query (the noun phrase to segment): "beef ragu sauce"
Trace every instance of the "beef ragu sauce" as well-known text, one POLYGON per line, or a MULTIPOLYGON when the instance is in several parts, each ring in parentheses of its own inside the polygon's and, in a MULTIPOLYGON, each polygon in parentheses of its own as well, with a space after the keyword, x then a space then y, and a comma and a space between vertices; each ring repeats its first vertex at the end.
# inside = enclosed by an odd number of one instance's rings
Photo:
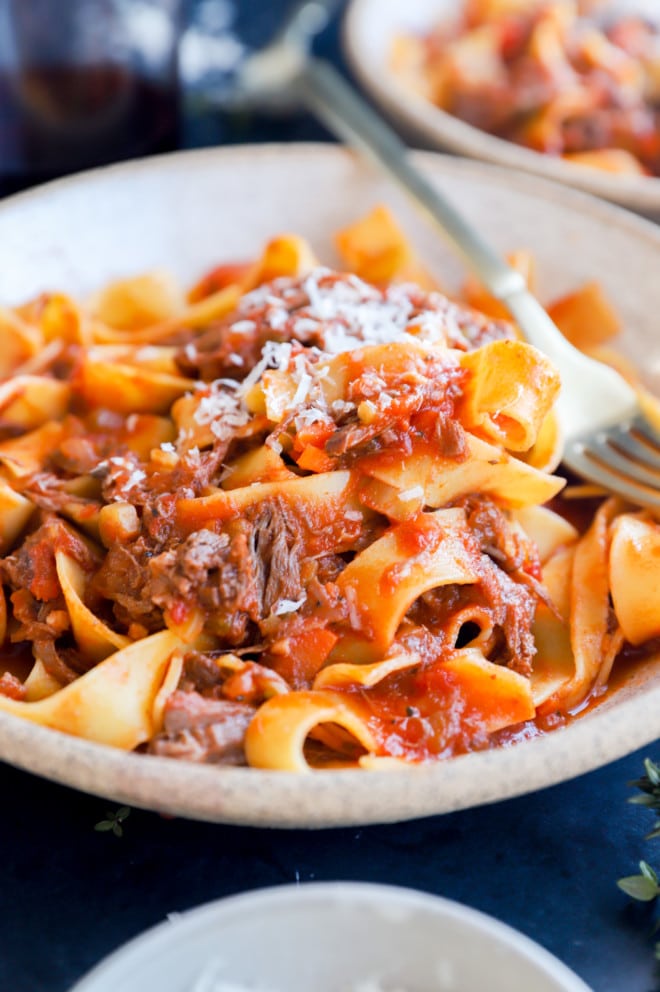
POLYGON ((367 691, 344 690, 354 696, 353 705, 362 710, 362 714, 384 753, 411 761, 434 760, 489 747, 495 738, 483 732, 484 716, 497 716, 499 703, 485 696, 467 702, 463 692, 460 677, 442 667, 443 655, 439 654, 414 668, 383 680, 375 687, 367 691))
MULTIPOLYGON (((356 557, 385 534, 393 534, 395 558, 382 572, 376 595, 386 601, 442 539, 413 486, 393 516, 372 472, 405 466, 411 455, 439 454, 456 465, 468 459, 467 435, 456 412, 468 374, 451 356, 508 336, 508 325, 413 287, 374 288, 352 277, 320 269, 307 278, 274 280, 244 297, 235 312, 199 335, 178 326, 172 328, 170 378, 180 377, 180 390, 155 412, 126 411, 120 391, 113 411, 100 404, 85 349, 69 343, 55 350, 42 370, 72 389, 63 419, 46 424, 26 447, 10 424, 0 425, 0 458, 24 462, 12 485, 36 506, 26 532, 0 563, 10 616, 1 694, 22 699, 30 646, 48 675, 64 687, 91 667, 73 637, 54 556, 61 550, 83 571, 85 605, 115 633, 136 640, 167 628, 186 631, 189 644, 178 686, 166 701, 163 730, 141 749, 202 762, 243 763, 245 730, 265 700, 287 689, 308 691, 328 665, 383 659, 371 643, 385 617, 369 614, 345 575, 356 557), (254 387, 283 372, 292 372, 298 401, 275 427, 254 397, 254 387), (325 403, 321 387, 329 359, 347 353, 345 399, 325 403), (376 371, 365 362, 369 347, 397 342, 412 329, 408 353, 376 371), (297 499, 285 500, 271 485, 283 479, 301 484, 297 499), (322 476, 334 481, 320 500, 304 488, 322 476), (422 347, 440 342, 451 350, 444 353, 422 347)), ((534 650, 530 628, 538 602, 545 602, 537 548, 489 496, 467 494, 447 503, 467 524, 459 553, 477 581, 429 589, 408 606, 397 633, 397 646, 416 660, 370 685, 331 684, 332 693, 348 700, 369 728, 380 754, 420 761, 483 748, 547 729, 558 718, 523 725, 518 703, 497 692, 463 692, 464 673, 446 664, 455 648, 474 646, 517 678, 530 676, 534 650), (493 735, 484 730, 484 717, 513 727, 493 735)), ((313 731, 306 750, 321 764, 358 754, 361 747, 346 732, 326 724, 313 731)))

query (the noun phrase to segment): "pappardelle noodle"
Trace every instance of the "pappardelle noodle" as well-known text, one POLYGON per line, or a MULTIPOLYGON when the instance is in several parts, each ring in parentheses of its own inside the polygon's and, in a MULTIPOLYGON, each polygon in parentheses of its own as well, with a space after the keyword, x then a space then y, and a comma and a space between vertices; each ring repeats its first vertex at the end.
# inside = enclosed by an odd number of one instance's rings
MULTIPOLYGON (((491 746, 521 726, 549 728, 604 687, 623 645, 641 646, 660 634, 660 610, 648 564, 660 544, 660 530, 650 515, 603 496, 585 532, 546 506, 565 485, 555 474, 562 448, 552 408, 560 382, 548 359, 520 339, 479 285, 467 283, 461 303, 440 294, 384 207, 336 235, 344 273, 322 267, 302 238, 287 234, 270 242, 256 261, 219 265, 185 295, 171 278, 155 272, 110 284, 85 303, 53 291, 0 313, 4 346, 0 358, 0 568, 2 575, 0 709, 54 729, 116 747, 197 761, 299 771, 349 765, 367 769, 436 759, 491 746)), ((555 303, 551 311, 566 333, 597 354, 617 324, 598 287, 590 285, 555 303)), ((531 259, 521 252, 511 260, 533 278, 531 259)))

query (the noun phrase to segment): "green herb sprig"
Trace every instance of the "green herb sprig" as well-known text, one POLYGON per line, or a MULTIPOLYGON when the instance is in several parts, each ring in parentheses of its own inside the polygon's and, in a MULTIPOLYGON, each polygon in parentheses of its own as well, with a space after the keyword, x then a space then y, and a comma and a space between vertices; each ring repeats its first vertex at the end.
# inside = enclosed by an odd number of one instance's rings
POLYGON ((107 818, 96 823, 94 829, 99 832, 107 832, 111 831, 117 838, 123 836, 123 829, 122 825, 130 813, 130 808, 126 806, 122 806, 115 811, 109 811, 105 814, 107 818))
POLYGON ((646 775, 639 779, 632 781, 630 785, 639 789, 642 794, 631 797, 628 802, 632 804, 643 806, 659 814, 651 831, 646 835, 647 839, 660 838, 660 766, 647 758, 644 763, 646 775))
MULTIPOLYGON (((647 758, 644 763, 646 775, 629 783, 633 787, 639 789, 641 793, 628 799, 629 803, 647 808, 658 814, 651 831, 646 835, 646 839, 660 839, 660 766, 647 758)), ((660 880, 656 871, 645 861, 639 861, 640 874, 624 877, 617 881, 618 887, 631 898, 643 902, 652 902, 660 896, 660 880)), ((660 941, 655 943, 655 956, 660 962, 660 941)), ((654 933, 660 929, 660 918, 654 926, 654 933)))

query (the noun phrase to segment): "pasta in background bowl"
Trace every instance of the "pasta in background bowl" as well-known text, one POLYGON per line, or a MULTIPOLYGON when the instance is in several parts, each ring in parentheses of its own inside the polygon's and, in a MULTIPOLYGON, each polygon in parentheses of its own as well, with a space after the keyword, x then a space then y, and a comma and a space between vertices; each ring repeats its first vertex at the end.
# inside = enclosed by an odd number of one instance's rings
MULTIPOLYGON (((42 290, 54 288, 75 295, 96 294, 93 307, 113 328, 113 340, 89 345, 82 369, 78 367, 76 383, 90 397, 99 397, 111 387, 118 397, 131 396, 132 431, 146 430, 147 446, 158 449, 161 473, 175 454, 175 435, 157 433, 168 427, 162 423, 162 413, 136 413, 135 394, 127 389, 127 381, 136 382, 126 371, 126 342, 121 340, 126 331, 126 317, 118 303, 127 299, 100 289, 114 278, 149 269, 167 269, 187 284, 219 258, 233 261, 254 256, 256 247, 278 230, 294 230, 308 240, 317 256, 335 263, 331 237, 338 227, 349 228, 368 202, 389 201, 417 247, 417 255, 434 273, 426 278, 442 281, 449 291, 464 278, 430 235, 411 221, 406 209, 377 180, 357 166, 350 156, 336 149, 251 150, 253 165, 245 171, 246 155, 239 151, 188 154, 90 174, 84 178, 60 183, 7 203, 0 212, 0 226, 8 246, 8 265, 0 291, 9 302, 16 303, 42 290), (291 169, 300 169, 310 187, 309 194, 303 192, 294 200, 282 196, 289 187, 291 169), (59 218, 68 217, 68 230, 79 216, 79 245, 58 240, 59 218), (214 202, 223 221, 221 232, 210 231, 205 216, 206 202, 214 202), (92 225, 82 221, 82 203, 99 204, 92 225), (184 205, 177 215, 162 213, 162 205, 174 197, 184 205), (130 228, 136 221, 131 207, 138 201, 142 207, 139 228, 130 228), (93 261, 84 244, 91 236, 96 249, 93 261), (334 198, 312 196, 320 190, 335 190, 334 198), (253 191, 249 202, 241 197, 246 189, 253 191), (153 417, 146 426, 140 416, 153 417), (95 240, 102 229, 105 239, 95 240)), ((426 764, 409 769, 390 768, 381 771, 325 770, 318 775, 290 775, 286 772, 238 768, 202 767, 158 757, 122 753, 18 720, 10 713, 0 713, 0 746, 3 756, 16 763, 83 788, 153 808, 231 822, 312 825, 367 822, 435 812, 518 792, 563 778, 626 752, 657 735, 653 688, 657 679, 657 668, 651 660, 629 672, 624 685, 604 699, 592 713, 541 740, 526 741, 511 749, 465 754, 432 768, 426 764), (484 788, 482 772, 490 769, 484 788)), ((645 266, 652 265, 658 237, 653 229, 594 205, 586 207, 579 197, 556 201, 557 194, 531 181, 516 182, 515 192, 498 172, 430 158, 425 165, 469 204, 467 209, 476 211, 482 226, 504 250, 524 245, 534 248, 540 278, 548 281, 538 287, 546 299, 571 291, 580 282, 597 276, 620 309, 626 329, 621 344, 630 359, 641 356, 650 332, 649 319, 655 308, 653 280, 641 280, 645 266), (612 269, 612 278, 603 279, 610 249, 635 263, 635 275, 612 269), (564 251, 567 239, 574 249, 575 258, 567 266, 564 251), (599 235, 606 223, 609 234, 609 244, 599 235), (505 228, 500 221, 503 211, 509 222, 505 228)), ((79 727, 72 731, 104 743, 129 748, 151 736, 149 732, 135 740, 131 737, 146 712, 138 700, 148 698, 148 719, 153 719, 160 703, 153 699, 154 688, 166 683, 161 702, 166 705, 182 672, 167 668, 179 639, 188 640, 214 632, 195 630, 195 614, 171 613, 165 630, 149 634, 148 624, 142 630, 90 624, 80 593, 86 567, 84 552, 69 545, 57 557, 57 578, 62 586, 76 639, 88 637, 88 652, 100 651, 100 664, 41 702, 18 703, 17 707, 50 704, 66 709, 66 700, 75 697, 76 687, 87 686, 87 698, 99 697, 92 735, 79 727), (157 672, 145 689, 146 697, 135 696, 137 709, 125 717, 130 736, 124 742, 109 738, 105 732, 112 722, 112 708, 103 706, 127 676, 139 681, 143 672, 157 672), (102 682, 99 672, 111 672, 110 681, 102 682)), ((217 407, 221 395, 226 408, 225 389, 191 389, 189 381, 177 381, 172 369, 161 364, 170 359, 153 339, 154 318, 146 314, 143 329, 130 333, 142 335, 140 385, 147 385, 152 402, 156 387, 165 411, 177 396, 179 429, 185 423, 199 432, 187 447, 204 451, 208 441, 202 436, 214 419, 203 416, 186 420, 186 400, 179 397, 189 390, 197 411, 217 407)), ((312 374, 321 373, 319 381, 337 384, 343 361, 340 352, 313 371, 288 353, 284 364, 278 354, 266 377, 266 362, 248 384, 248 403, 253 413, 235 425, 239 430, 263 416, 261 404, 266 403, 266 421, 278 423, 273 411, 283 399, 310 390, 312 374)), ((193 513, 190 534, 199 533, 201 521, 213 519, 220 503, 265 494, 258 475, 231 456, 228 467, 245 479, 244 489, 230 472, 216 491, 198 496, 183 491, 187 483, 180 477, 182 514, 193 513)), ((289 452, 303 473, 288 479, 300 491, 297 500, 305 508, 305 488, 331 478, 334 485, 341 482, 361 460, 329 466, 318 462, 320 449, 311 443, 308 424, 305 443, 289 452)), ((355 719, 347 724, 337 706, 343 683, 337 681, 342 664, 341 676, 355 678, 350 637, 339 642, 343 653, 336 657, 335 676, 328 685, 315 685, 314 703, 323 702, 326 709, 312 721, 339 724, 356 734, 355 719)), ((103 474, 104 484, 138 488, 145 470, 142 463, 116 464, 111 453, 103 474)), ((226 300, 227 286, 204 286, 191 298, 192 320, 206 307, 233 306, 236 300, 226 300)), ((110 500, 113 511, 105 515, 101 527, 112 545, 113 528, 131 528, 131 515, 123 510, 130 500, 110 500)), ((406 529, 418 495, 414 487, 400 482, 394 487, 407 496, 398 512, 400 523, 394 525, 406 529)), ((407 663, 387 655, 391 637, 379 647, 372 668, 385 660, 390 666, 385 676, 404 669, 407 663)), ((301 607, 281 593, 272 611, 278 623, 301 607)), ((251 762, 262 767, 306 768, 297 741, 292 764, 271 763, 262 756, 251 762)), ((165 313, 169 307, 182 305, 170 283, 161 282, 159 291, 165 313)), ((356 606, 364 618, 370 609, 378 611, 378 601, 370 608, 368 601, 370 579, 362 582, 356 606)), ((395 369, 401 358, 395 342, 375 345, 365 344, 356 350, 367 353, 373 347, 384 348, 395 369)), ((133 282, 131 322, 145 303, 144 284, 133 282)), ((416 347, 408 340, 406 361, 418 361, 420 350, 428 362, 428 346, 420 338, 416 347)), ((80 516, 83 493, 68 493, 78 497, 66 511, 84 531, 84 516, 80 516)), ((371 490, 370 498, 376 513, 380 513, 389 491, 381 486, 371 490)), ((275 683, 268 693, 274 698, 262 708, 269 713, 289 697, 279 694, 275 683)), ((341 541, 352 540, 347 522, 357 528, 357 504, 343 524, 341 541)), ((474 672, 475 655, 469 645, 461 657, 462 671, 474 672)), ((245 665, 239 654, 227 660, 239 682, 245 665)), ((494 342, 485 346, 494 363, 498 349, 517 346, 512 340, 505 344, 494 342)), ((288 239, 285 244, 305 262, 303 241, 288 239)), ((333 277, 320 274, 306 292, 324 293, 324 281, 333 277)), ((395 628, 400 617, 410 604, 404 602, 388 611, 395 628)), ((62 322, 62 296, 48 298, 58 306, 49 316, 62 322)), ((504 667, 497 670, 518 686, 521 676, 504 667)), ((370 537, 372 549, 389 540, 387 532, 370 537)), ((205 354, 204 361, 217 362, 225 359, 211 348, 205 354)), ((502 725, 528 718, 523 707, 514 718, 507 717, 502 725)), ((368 426, 373 412, 364 396, 366 418, 362 426, 368 426)), ((69 458, 81 457, 74 443, 66 446, 69 458)), ((648 385, 653 385, 653 364, 647 361, 648 385)), ((350 376, 355 383, 361 379, 357 365, 350 376)), ((412 275, 423 280, 426 274, 418 268, 412 275)), ((557 491, 552 483, 541 500, 557 491)), ((439 509, 441 514, 456 514, 458 510, 439 509)), ((267 477, 272 479, 273 461, 267 467, 267 477)), ((348 497, 337 490, 344 508, 348 497)), ((282 299, 268 304, 282 309, 282 299)), ((518 481, 518 501, 525 499, 518 481)), ((368 741, 362 741, 368 753, 373 753, 368 741)), ((250 315, 244 313, 237 315, 249 323, 250 315)), ((324 667, 319 674, 330 673, 333 667, 324 667)), ((247 701, 237 701, 242 713, 247 701)), ((377 746, 373 754, 388 754, 377 746)), ((178 367, 179 380, 187 369, 178 367)), ((288 282, 284 288, 293 291, 296 287, 288 282)), ((343 571, 346 583, 351 566, 343 571)), ((295 625, 288 632, 296 639, 295 625)), ((394 297, 386 303, 392 311, 394 297)), ((434 540, 429 532, 423 541, 434 540)), ((237 328, 237 335, 250 330, 237 328)), ((490 429, 502 430, 496 422, 490 429)), ((401 588, 400 580, 391 589, 401 588)), ((307 617, 307 627, 315 624, 307 617)), ((122 703, 117 710, 124 716, 122 703)), ((540 472, 530 467, 523 471, 540 472)), ((311 420, 318 425, 317 414, 311 420)), ((407 367, 406 374, 416 371, 407 367)))
MULTIPOLYGON (((443 110, 429 96, 424 85, 415 81, 419 67, 409 68, 415 43, 407 47, 405 39, 422 37, 455 22, 462 7, 451 0, 414 0, 404 5, 392 0, 351 0, 345 26, 345 41, 351 64, 363 85, 399 123, 417 139, 432 147, 525 170, 592 193, 635 210, 653 215, 660 212, 660 179, 641 174, 626 152, 616 151, 601 159, 601 168, 588 167, 588 155, 582 165, 533 150, 544 130, 543 142, 552 128, 546 123, 531 128, 528 137, 516 144, 472 124, 443 110), (396 64, 409 67, 397 73, 396 64)), ((461 50, 459 59, 466 81, 476 85, 496 70, 487 46, 488 27, 477 30, 477 51, 461 50)), ((657 22, 657 10, 652 0, 606 0, 592 5, 595 17, 609 10, 645 15, 657 22)), ((541 59, 548 58, 548 68, 541 73, 543 85, 554 71, 553 60, 559 56, 556 40, 547 36, 539 45, 541 59)), ((472 5, 473 11, 490 10, 494 19, 501 19, 502 11, 516 5, 476 1, 472 5)), ((578 3, 562 1, 556 5, 558 19, 572 20, 578 3)), ((513 93, 505 87, 494 105, 501 110, 510 104, 513 93)), ((477 99, 473 109, 479 114, 488 110, 477 99)), ((521 65, 521 79, 529 78, 529 68, 521 65)), ((571 99, 580 102, 574 93, 562 97, 558 103, 571 99)), ((523 16, 527 16, 531 6, 522 4, 523 16)), ((562 84, 569 69, 561 68, 562 84)))

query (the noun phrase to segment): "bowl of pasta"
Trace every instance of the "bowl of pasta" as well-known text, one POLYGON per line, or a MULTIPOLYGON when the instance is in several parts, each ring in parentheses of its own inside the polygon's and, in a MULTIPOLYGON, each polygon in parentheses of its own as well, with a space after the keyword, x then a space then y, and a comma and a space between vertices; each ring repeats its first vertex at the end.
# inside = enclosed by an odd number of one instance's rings
POLYGON ((531 0, 412 0, 404 5, 392 0, 352 0, 345 23, 345 41, 350 63, 364 87, 409 134, 430 147, 525 170, 583 190, 644 213, 657 214, 660 210, 660 26, 654 0, 531 0))
MULTIPOLYGON (((0 463, 2 608, 0 612, 0 757, 23 768, 122 802, 205 820, 285 826, 319 826, 400 820, 475 805, 549 785, 603 764, 658 737, 659 527, 652 515, 565 477, 553 403, 561 384, 547 358, 520 339, 495 300, 470 278, 386 183, 346 151, 318 145, 189 152, 98 170, 21 195, 0 205, 2 357, 0 463)), ((615 364, 634 381, 652 416, 659 369, 653 323, 660 308, 660 232, 644 221, 568 190, 483 165, 421 154, 418 162, 527 277, 564 333, 591 355, 615 364)))
POLYGON ((106 959, 76 985, 72 992, 107 992, 119 988, 128 992, 157 987, 162 992, 306 992, 311 988, 323 992, 478 992, 485 984, 493 992, 586 992, 586 985, 546 950, 497 920, 446 899, 392 886, 338 882, 281 886, 221 899, 178 915, 141 935, 106 959), (254 953, 256 939, 260 953, 254 953))

